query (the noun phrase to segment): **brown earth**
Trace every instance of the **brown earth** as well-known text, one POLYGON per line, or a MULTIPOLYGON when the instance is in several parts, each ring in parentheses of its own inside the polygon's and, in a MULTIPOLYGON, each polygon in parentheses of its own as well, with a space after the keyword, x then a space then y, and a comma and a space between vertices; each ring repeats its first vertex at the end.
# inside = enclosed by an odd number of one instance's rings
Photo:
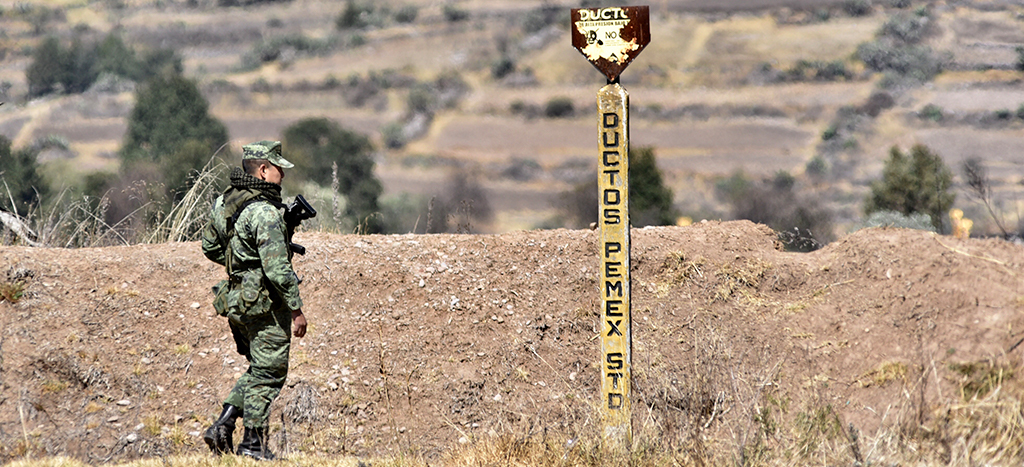
MULTIPOLYGON (((975 368, 1012 368, 1021 358, 1024 294, 1018 272, 1024 264, 1024 248, 1001 240, 961 240, 920 231, 877 229, 861 230, 812 253, 782 252, 774 231, 742 220, 632 231, 634 425, 641 436, 652 425, 669 445, 699 444, 726 460, 752 441, 766 413, 782 421, 827 408, 868 444, 900 429, 931 426, 964 397, 975 368)), ((487 235, 426 235, 357 236, 302 232, 296 237, 309 251, 295 261, 311 329, 305 338, 293 341, 290 379, 272 411, 273 447, 285 453, 372 455, 410 453, 432 459, 459 443, 505 435, 560 433, 576 438, 595 432, 599 402, 596 231, 549 230, 487 235)), ((224 320, 212 313, 210 288, 224 273, 202 256, 196 242, 73 250, 0 247, 8 286, 22 280, 26 292, 19 302, 0 301, 0 462, 25 454, 66 455, 93 462, 206 451, 198 436, 245 365, 235 351, 224 320)))

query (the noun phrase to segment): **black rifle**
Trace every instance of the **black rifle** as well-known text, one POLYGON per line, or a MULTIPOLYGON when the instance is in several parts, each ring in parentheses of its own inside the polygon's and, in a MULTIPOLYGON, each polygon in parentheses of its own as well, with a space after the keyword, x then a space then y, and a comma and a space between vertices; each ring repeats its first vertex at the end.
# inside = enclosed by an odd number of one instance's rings
MULTIPOLYGON (((295 228, 299 226, 302 221, 315 217, 317 214, 316 210, 310 205, 304 197, 300 194, 295 197, 294 201, 286 206, 283 217, 289 232, 293 232, 295 228)), ((291 242, 289 247, 293 252, 300 255, 304 255, 306 250, 304 246, 291 242)))

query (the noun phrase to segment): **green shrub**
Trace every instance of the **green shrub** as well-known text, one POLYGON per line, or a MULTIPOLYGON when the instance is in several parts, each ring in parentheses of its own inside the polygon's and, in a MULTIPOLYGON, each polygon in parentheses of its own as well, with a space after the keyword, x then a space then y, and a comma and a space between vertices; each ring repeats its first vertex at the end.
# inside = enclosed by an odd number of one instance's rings
POLYGON ((418 15, 419 11, 419 7, 412 5, 407 5, 400 8, 395 12, 394 17, 395 21, 399 23, 413 23, 416 19, 418 15))
POLYGON ((657 164, 653 147, 641 147, 629 152, 629 202, 630 224, 637 227, 651 225, 674 225, 678 213, 673 206, 673 191, 665 185, 663 175, 657 164))
POLYGON ((865 203, 865 213, 869 215, 878 211, 895 211, 907 215, 921 213, 930 216, 933 226, 939 231, 943 230, 943 216, 952 206, 956 196, 952 191, 952 174, 941 158, 926 146, 918 144, 913 147, 909 156, 904 154, 896 145, 890 149, 890 156, 883 170, 882 179, 872 183, 871 192, 865 203))
POLYGON ((307 118, 290 125, 284 130, 282 143, 288 159, 295 164, 294 171, 298 180, 285 179, 286 186, 295 186, 304 179, 326 186, 337 187, 338 193, 347 198, 344 215, 353 225, 359 225, 364 233, 379 233, 382 228, 381 220, 374 215, 379 212, 378 199, 383 190, 381 183, 374 173, 373 146, 368 137, 345 129, 327 118, 307 118))
POLYGON ((336 47, 333 38, 321 39, 310 38, 300 34, 290 34, 292 35, 279 36, 263 40, 254 45, 251 50, 241 57, 241 70, 253 70, 259 68, 262 64, 282 59, 282 52, 286 49, 294 50, 297 54, 319 56, 328 54, 336 47))
POLYGON ((407 110, 411 113, 432 113, 435 107, 437 100, 436 94, 428 85, 420 84, 410 89, 407 99, 407 110))
POLYGON ((48 186, 44 183, 37 160, 38 150, 33 148, 24 148, 12 151, 11 140, 0 134, 0 210, 8 211, 20 215, 25 215, 39 207, 40 202, 48 193, 48 186))
POLYGON ((857 48, 857 57, 864 62, 867 67, 878 72, 889 73, 889 83, 896 84, 906 81, 916 83, 921 83, 929 81, 942 71, 944 67, 943 59, 934 53, 930 47, 924 46, 907 46, 896 44, 892 40, 883 39, 862 44, 857 48))
POLYGON ((491 74, 494 79, 500 79, 514 72, 516 68, 516 63, 510 56, 503 56, 495 61, 491 68, 491 74))
POLYGON ((805 171, 809 176, 819 179, 824 179, 828 174, 828 163, 822 156, 817 155, 806 164, 805 171))
POLYGON ((29 96, 39 96, 53 92, 55 88, 62 80, 62 57, 63 53, 58 38, 50 36, 43 40, 32 52, 32 60, 26 71, 26 76, 29 88, 29 96))
POLYGON ((1017 108, 1016 112, 1016 115, 1018 119, 1024 120, 1024 104, 1022 104, 1017 108))
POLYGON ((386 147, 393 149, 399 149, 404 147, 408 143, 404 134, 404 126, 398 122, 393 122, 382 127, 381 132, 382 139, 386 147))
POLYGON ((457 22, 469 19, 469 12, 463 9, 462 9, 451 3, 447 3, 443 6, 442 10, 444 18, 449 22, 457 22))
POLYGON ((544 115, 549 118, 558 118, 571 117, 575 111, 573 102, 570 98, 561 96, 552 98, 545 104, 544 115))
POLYGON ((907 44, 917 44, 922 40, 933 22, 929 16, 921 16, 914 14, 909 14, 901 12, 889 17, 880 30, 879 35, 883 37, 889 37, 899 42, 907 44))
POLYGON ((847 80, 852 78, 852 74, 847 68, 845 63, 841 60, 828 61, 814 60, 799 60, 793 67, 786 72, 786 78, 790 81, 805 81, 809 80, 818 81, 832 81, 847 80))
POLYGON ((151 164, 163 168, 164 182, 169 193, 188 185, 188 175, 203 168, 216 151, 229 141, 226 126, 208 112, 209 105, 195 81, 174 74, 156 77, 137 88, 134 107, 130 113, 122 147, 119 152, 123 168, 129 169, 136 164, 151 164), (183 154, 189 154, 187 158, 182 158, 183 154))
POLYGON ((346 0, 345 9, 339 14, 334 23, 338 29, 361 29, 369 26, 369 17, 373 12, 373 5, 354 0, 346 0))
POLYGON ((842 8, 848 15, 856 17, 869 15, 872 11, 872 5, 870 0, 844 0, 842 4, 842 8))
POLYGON ((838 127, 835 125, 830 125, 822 134, 821 139, 824 141, 828 141, 833 139, 837 137, 839 133, 838 127))
POLYGON ((920 119, 936 122, 941 122, 944 118, 944 112, 942 108, 934 104, 926 104, 918 114, 920 119))

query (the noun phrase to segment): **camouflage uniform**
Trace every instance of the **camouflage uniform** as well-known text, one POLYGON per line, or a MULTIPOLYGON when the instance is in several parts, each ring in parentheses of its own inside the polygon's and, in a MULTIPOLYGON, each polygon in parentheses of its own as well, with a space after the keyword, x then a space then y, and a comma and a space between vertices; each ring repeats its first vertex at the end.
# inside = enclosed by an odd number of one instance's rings
MULTIPOLYGON (((298 288, 298 279, 291 265, 291 233, 283 220, 280 185, 260 180, 235 167, 231 174, 231 186, 214 202, 209 223, 203 231, 202 248, 206 258, 225 266, 229 276, 214 287, 215 296, 214 307, 220 315, 227 317, 239 352, 249 360, 249 368, 237 381, 224 403, 242 409, 244 427, 249 428, 264 428, 268 425, 270 404, 278 396, 287 377, 293 310, 301 310, 302 304, 298 288)), ((292 164, 280 157, 280 142, 263 141, 243 147, 243 159, 266 159, 280 167, 289 168, 292 164)))

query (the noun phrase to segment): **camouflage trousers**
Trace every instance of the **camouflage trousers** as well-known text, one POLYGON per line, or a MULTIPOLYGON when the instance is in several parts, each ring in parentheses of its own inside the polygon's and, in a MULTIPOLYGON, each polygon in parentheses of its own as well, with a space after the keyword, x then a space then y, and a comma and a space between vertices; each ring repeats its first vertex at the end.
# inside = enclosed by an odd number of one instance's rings
POLYGON ((249 363, 249 368, 236 382, 234 387, 226 399, 224 403, 243 408, 243 426, 250 428, 268 427, 271 403, 279 394, 285 382, 288 371, 290 343, 291 313, 285 310, 266 313, 255 317, 229 313, 228 319, 239 353, 245 356, 249 363))

